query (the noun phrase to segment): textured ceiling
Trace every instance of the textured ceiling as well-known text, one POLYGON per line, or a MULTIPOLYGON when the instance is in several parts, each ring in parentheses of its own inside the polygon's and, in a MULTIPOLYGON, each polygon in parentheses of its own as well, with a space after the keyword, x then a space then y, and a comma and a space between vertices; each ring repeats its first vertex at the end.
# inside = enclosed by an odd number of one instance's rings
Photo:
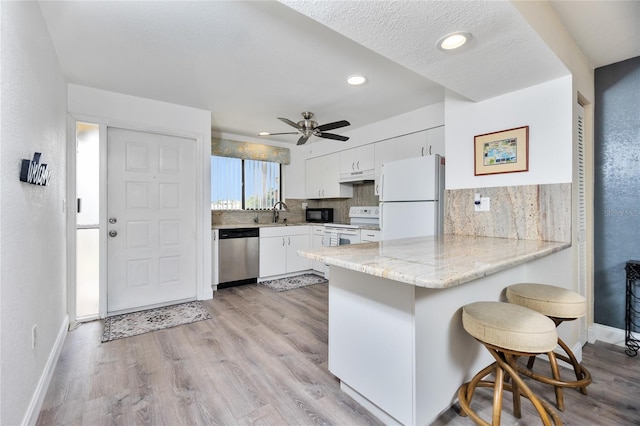
POLYGON ((530 27, 509 2, 491 1, 456 2, 437 1, 433 2, 400 2, 307 1, 301 2, 284 0, 285 4, 326 25, 340 33, 431 80, 474 101, 478 101, 516 90, 566 75, 568 71, 530 27), (443 52, 437 48, 436 43, 443 35, 457 31, 467 31, 473 35, 472 43, 460 52, 443 52))
MULTIPOLYGON (((286 132, 292 129, 276 118, 285 117, 298 122, 301 111, 313 111, 319 124, 345 119, 353 124, 345 131, 442 101, 445 87, 473 100, 481 100, 553 79, 567 72, 509 1, 312 1, 279 3, 271 1, 93 2, 67 2, 45 1, 40 6, 68 82, 212 111, 213 131, 255 137, 259 131, 286 132), (471 44, 460 52, 446 53, 437 49, 435 43, 443 35, 458 30, 470 31, 474 36, 471 44), (370 83, 356 89, 345 84, 346 77, 356 73, 366 74, 370 83)), ((296 143, 297 136, 278 136, 281 141, 296 143)), ((634 8, 624 14, 633 16, 634 8)), ((629 26, 630 18, 621 22, 629 26)), ((595 33, 611 32, 598 29, 595 33)))

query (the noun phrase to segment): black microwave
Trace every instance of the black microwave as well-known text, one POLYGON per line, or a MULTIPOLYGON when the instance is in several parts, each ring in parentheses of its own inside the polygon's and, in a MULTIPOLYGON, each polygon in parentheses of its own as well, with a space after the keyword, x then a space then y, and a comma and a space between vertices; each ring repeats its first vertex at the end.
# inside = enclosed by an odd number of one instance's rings
POLYGON ((333 222, 333 208, 306 208, 306 221, 316 223, 326 223, 333 222))

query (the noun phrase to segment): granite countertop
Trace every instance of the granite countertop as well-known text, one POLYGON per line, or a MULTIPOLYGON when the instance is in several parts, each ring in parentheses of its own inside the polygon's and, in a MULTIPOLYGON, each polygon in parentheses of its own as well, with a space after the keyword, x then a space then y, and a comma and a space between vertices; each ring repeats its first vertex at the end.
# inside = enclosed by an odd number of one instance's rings
POLYGON ((450 235, 434 237, 425 237, 367 243, 298 251, 299 255, 310 259, 376 276, 427 288, 448 288, 481 278, 514 266, 543 257, 570 247, 571 243, 530 240, 450 235))

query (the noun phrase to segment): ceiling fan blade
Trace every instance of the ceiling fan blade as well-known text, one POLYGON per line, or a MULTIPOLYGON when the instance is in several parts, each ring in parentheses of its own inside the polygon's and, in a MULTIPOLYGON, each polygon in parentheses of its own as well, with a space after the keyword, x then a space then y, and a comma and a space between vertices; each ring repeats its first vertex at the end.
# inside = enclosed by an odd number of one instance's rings
POLYGON ((278 117, 278 119, 287 124, 299 130, 302 130, 300 126, 298 126, 298 124, 286 118, 282 118, 278 117))
POLYGON ((315 129, 316 129, 322 132, 322 131, 331 130, 347 126, 351 125, 350 124, 349 122, 345 120, 340 120, 342 121, 338 121, 321 125, 316 127, 315 129))
POLYGON ((350 138, 345 136, 329 133, 325 133, 319 132, 321 133, 314 134, 319 137, 324 138, 342 141, 346 141, 350 138))
POLYGON ((258 135, 261 136, 265 136, 282 135, 297 134, 300 132, 281 132, 277 133, 261 134, 258 135))
POLYGON ((306 143, 310 136, 310 135, 308 136, 303 136, 298 140, 297 145, 302 145, 306 143))

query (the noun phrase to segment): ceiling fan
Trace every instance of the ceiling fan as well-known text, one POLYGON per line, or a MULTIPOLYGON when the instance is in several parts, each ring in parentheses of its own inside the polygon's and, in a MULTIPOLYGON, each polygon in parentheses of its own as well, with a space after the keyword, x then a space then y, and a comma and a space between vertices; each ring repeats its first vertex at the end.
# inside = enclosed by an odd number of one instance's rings
POLYGON ((321 125, 311 119, 315 115, 311 112, 301 112, 303 119, 296 123, 286 118, 277 117, 279 120, 297 129, 297 132, 271 133, 261 133, 260 136, 292 134, 302 134, 297 143, 298 146, 306 143, 308 139, 312 136, 342 141, 346 141, 350 138, 332 133, 326 133, 326 131, 351 125, 348 121, 344 120, 334 122, 321 125))

